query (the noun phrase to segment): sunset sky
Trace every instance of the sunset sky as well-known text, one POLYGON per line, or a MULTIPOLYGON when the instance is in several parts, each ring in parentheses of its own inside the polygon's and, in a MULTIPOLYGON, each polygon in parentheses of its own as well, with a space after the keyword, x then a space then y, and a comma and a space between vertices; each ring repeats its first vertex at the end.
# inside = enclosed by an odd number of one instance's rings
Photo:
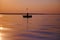
POLYGON ((19 13, 23 12, 22 13, 26 12, 26 8, 29 8, 29 12, 31 12, 36 13, 34 12, 42 13, 40 12, 44 13, 48 12, 46 13, 60 13, 60 0, 0 0, 0 12, 21 12, 19 13))

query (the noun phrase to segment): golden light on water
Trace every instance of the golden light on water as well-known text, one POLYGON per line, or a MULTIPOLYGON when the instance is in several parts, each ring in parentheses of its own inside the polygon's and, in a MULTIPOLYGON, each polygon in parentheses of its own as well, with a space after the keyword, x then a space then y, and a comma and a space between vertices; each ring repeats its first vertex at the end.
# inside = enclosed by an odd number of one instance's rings
POLYGON ((2 17, 4 16, 0 14, 0 17, 2 17))
POLYGON ((0 32, 0 40, 4 40, 4 36, 6 36, 6 34, 0 32))
POLYGON ((5 28, 5 27, 1 25, 0 28, 0 30, 11 30, 9 28, 5 28))
POLYGON ((1 38, 2 34, 0 32, 0 40, 2 40, 2 36, 1 38))
POLYGON ((0 27, 0 30, 10 30, 8 28, 0 27))
MULTIPOLYGON (((4 40, 3 39, 4 34, 2 33, 1 32, 3 29, 4 31, 4 27, 1 26, 3 25, 0 25, 0 40, 4 40)), ((1 17, 1 16, 0 15, 0 17, 1 17)))
POLYGON ((0 27, 0 30, 4 30, 4 28, 2 27, 0 27))
POLYGON ((0 40, 3 40, 3 37, 1 37, 5 34, 0 33, 0 40))
POLYGON ((0 30, 5 30, 5 28, 1 27, 0 26, 0 30))
POLYGON ((6 35, 7 34, 3 32, 6 31, 10 30, 11 29, 4 27, 6 26, 0 25, 0 40, 4 40, 4 37, 8 36, 6 35))

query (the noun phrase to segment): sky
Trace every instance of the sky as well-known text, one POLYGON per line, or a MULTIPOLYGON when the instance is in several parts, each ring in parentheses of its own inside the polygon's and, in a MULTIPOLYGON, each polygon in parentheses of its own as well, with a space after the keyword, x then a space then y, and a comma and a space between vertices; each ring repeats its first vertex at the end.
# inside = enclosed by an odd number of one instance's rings
POLYGON ((33 13, 42 13, 40 12, 45 13, 60 13, 60 7, 59 3, 60 5, 60 0, 0 0, 0 13, 3 12, 10 12, 8 13, 12 12, 16 12, 25 13, 26 12, 26 8, 28 8, 28 12, 33 13))

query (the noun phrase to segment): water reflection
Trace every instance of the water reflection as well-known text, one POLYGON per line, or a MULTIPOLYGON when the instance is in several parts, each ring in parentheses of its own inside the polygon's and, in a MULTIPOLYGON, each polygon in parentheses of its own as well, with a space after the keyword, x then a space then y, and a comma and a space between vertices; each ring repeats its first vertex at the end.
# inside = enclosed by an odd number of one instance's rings
POLYGON ((12 30, 11 29, 6 27, 2 25, 0 25, 0 40, 7 40, 11 39, 10 35, 11 37, 11 33, 8 32, 12 30), (10 37, 10 38, 9 39, 9 37, 10 37))
POLYGON ((0 14, 0 17, 2 17, 4 16, 0 14))
POLYGON ((2 33, 0 33, 0 40, 2 40, 2 33))
POLYGON ((8 28, 0 27, 0 30, 11 30, 8 28))
POLYGON ((44 16, 43 15, 41 16, 34 16, 32 17, 34 18, 30 19, 29 20, 28 26, 29 24, 28 29, 29 27, 28 31, 26 31, 27 27, 26 29, 27 23, 26 24, 27 21, 26 20, 22 18, 22 15, 21 17, 16 15, 15 16, 11 15, 10 16, 6 16, 0 19, 0 40, 59 40, 60 35, 59 37, 59 35, 60 31, 59 33, 60 27, 60 23, 59 25, 60 21, 55 21, 57 20, 55 19, 60 17, 55 15, 56 16, 46 16, 48 15, 44 16), (45 21, 44 22, 44 20, 45 20, 45 21), (2 24, 2 25, 1 26, 1 24, 2 24))

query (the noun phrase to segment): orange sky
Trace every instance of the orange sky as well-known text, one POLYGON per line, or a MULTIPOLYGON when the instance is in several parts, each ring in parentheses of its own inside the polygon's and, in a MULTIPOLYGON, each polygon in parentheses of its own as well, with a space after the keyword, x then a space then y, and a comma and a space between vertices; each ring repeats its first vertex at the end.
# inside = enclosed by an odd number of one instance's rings
POLYGON ((59 5, 60 7, 59 3, 60 5, 60 0, 0 0, 0 12, 26 12, 26 8, 29 8, 29 12, 42 12, 55 13, 60 13, 60 9, 59 5))

